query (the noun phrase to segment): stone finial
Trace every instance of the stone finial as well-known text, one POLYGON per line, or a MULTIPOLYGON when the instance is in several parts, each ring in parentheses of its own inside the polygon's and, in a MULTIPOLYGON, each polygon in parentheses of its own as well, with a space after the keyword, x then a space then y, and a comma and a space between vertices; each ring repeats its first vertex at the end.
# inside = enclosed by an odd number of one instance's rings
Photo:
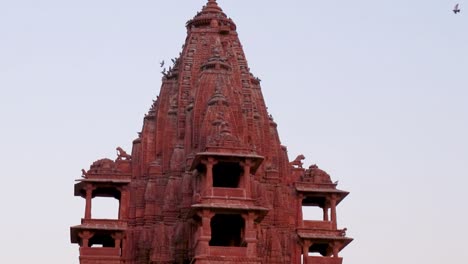
POLYGON ((209 6, 210 5, 214 5, 218 6, 216 0, 208 0, 207 6, 208 5, 209 6))
POLYGON ((216 1, 217 0, 208 0, 208 2, 202 12, 205 11, 222 11, 220 7, 218 5, 216 1))

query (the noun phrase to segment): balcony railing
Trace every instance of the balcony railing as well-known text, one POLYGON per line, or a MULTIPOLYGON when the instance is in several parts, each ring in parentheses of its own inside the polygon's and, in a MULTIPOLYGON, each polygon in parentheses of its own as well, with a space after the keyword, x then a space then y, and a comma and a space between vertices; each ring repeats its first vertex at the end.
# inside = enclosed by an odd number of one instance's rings
POLYGON ((329 230, 333 230, 333 223, 330 221, 326 221, 308 220, 303 220, 303 228, 308 229, 314 229, 329 230))
POLYGON ((247 254, 247 247, 225 247, 215 246, 211 246, 209 247, 210 255, 213 256, 234 256, 245 257, 247 254))
POLYGON ((118 183, 121 183, 118 181, 125 181, 123 182, 130 181, 131 179, 131 173, 88 173, 85 179, 88 180, 95 180, 104 182, 113 180, 117 180, 118 183))
POLYGON ((213 187, 212 194, 213 192, 213 196, 222 197, 242 198, 246 197, 245 196, 245 189, 241 188, 227 188, 217 187, 213 187))
POLYGON ((124 229, 127 227, 127 223, 125 220, 111 219, 90 219, 82 218, 81 220, 81 224, 84 225, 90 225, 98 227, 124 229))
POLYGON ((303 182, 296 182, 295 184, 297 189, 301 190, 310 189, 336 189, 336 184, 332 183, 321 183, 303 182))
POLYGON ((81 247, 80 250, 80 255, 83 256, 120 256, 120 252, 121 252, 120 248, 106 247, 81 247))
POLYGON ((340 237, 344 237, 346 229, 336 229, 331 221, 325 221, 307 220, 303 220, 303 222, 302 226, 298 228, 298 234, 301 236, 305 235, 307 237, 311 235, 314 236, 327 236, 340 237))
POLYGON ((312 256, 308 256, 307 258, 306 256, 306 261, 304 261, 304 263, 311 264, 342 264, 342 258, 328 257, 322 257, 312 256))

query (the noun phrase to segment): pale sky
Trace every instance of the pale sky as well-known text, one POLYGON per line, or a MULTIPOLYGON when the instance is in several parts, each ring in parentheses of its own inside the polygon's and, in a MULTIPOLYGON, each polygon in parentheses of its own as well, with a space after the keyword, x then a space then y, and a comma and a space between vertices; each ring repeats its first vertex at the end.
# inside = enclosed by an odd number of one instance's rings
MULTIPOLYGON (((306 155, 305 165, 317 164, 339 182, 339 188, 351 193, 338 207, 338 226, 348 228, 347 234, 355 240, 341 252, 345 264, 467 263, 468 201, 465 195, 468 185, 468 0, 374 0, 334 1, 296 0, 281 1, 253 0, 217 0, 221 7, 235 22, 252 72, 262 79, 262 90, 269 110, 277 122, 282 143, 288 147, 290 160, 300 153, 306 155), (462 10, 457 16, 450 11, 458 1, 462 10)), ((161 80, 159 61, 177 57, 186 36, 185 23, 205 4, 206 0, 137 0, 131 1, 115 0, 0 0, 0 156, 3 188, 0 194, 1 218, 0 263, 23 264, 29 263, 78 264, 78 245, 70 243, 69 227, 79 224, 84 212, 84 200, 73 196, 73 181, 81 176, 80 170, 103 157, 115 158, 115 147, 121 146, 128 151, 141 128, 143 117, 159 91, 161 80)))

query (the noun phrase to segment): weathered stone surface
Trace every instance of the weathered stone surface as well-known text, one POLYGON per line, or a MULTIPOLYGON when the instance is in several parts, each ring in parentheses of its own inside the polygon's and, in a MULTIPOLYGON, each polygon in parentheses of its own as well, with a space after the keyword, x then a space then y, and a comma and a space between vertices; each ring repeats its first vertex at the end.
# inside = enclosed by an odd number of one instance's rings
POLYGON ((236 24, 225 15, 215 0, 209 0, 200 13, 187 22, 188 35, 180 56, 164 71, 160 93, 144 119, 142 131, 134 141, 131 156, 118 147, 116 160, 102 159, 94 162, 75 186, 75 194, 86 199, 85 215, 80 224, 71 228, 71 241, 80 245, 80 263, 92 264, 209 263, 312 263, 334 264, 343 262, 337 253, 353 239, 345 237, 345 229, 337 229, 336 206, 349 193, 337 189, 327 173, 313 165, 306 169, 302 167, 303 154, 290 162, 287 155, 286 147, 281 145, 275 123, 267 111, 260 87, 260 80, 251 73, 236 31, 236 24), (116 198, 120 201, 118 219, 94 219, 91 213, 92 199, 97 196, 116 198), (323 219, 303 220, 302 207, 319 207, 323 212, 323 219), (311 251, 323 256, 308 256, 311 251))

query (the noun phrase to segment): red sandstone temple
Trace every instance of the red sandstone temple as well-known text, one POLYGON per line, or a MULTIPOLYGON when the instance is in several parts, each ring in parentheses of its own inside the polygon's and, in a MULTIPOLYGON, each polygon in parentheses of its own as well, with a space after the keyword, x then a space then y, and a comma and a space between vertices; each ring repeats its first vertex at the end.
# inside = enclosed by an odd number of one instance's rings
POLYGON ((191 263, 195 264, 228 263, 270 264, 274 263, 341 264, 340 251, 353 240, 345 235, 346 229, 338 229, 336 207, 349 193, 338 189, 328 174, 314 165, 303 169, 302 154, 290 163, 286 148, 280 142, 276 124, 268 112, 261 92, 260 81, 250 71, 233 21, 225 15, 215 0, 209 0, 200 12, 186 24, 187 38, 179 57, 164 71, 160 93, 144 119, 142 130, 134 141, 131 156, 119 147, 116 160, 102 159, 95 161, 75 184, 74 193, 86 199, 85 213, 80 225, 71 227, 71 242, 79 244, 80 264, 122 264, 191 263), (95 219, 91 213, 92 202, 94 197, 106 197, 119 200, 118 219, 95 219), (309 207, 319 209, 320 219, 303 220, 303 210, 309 207))

